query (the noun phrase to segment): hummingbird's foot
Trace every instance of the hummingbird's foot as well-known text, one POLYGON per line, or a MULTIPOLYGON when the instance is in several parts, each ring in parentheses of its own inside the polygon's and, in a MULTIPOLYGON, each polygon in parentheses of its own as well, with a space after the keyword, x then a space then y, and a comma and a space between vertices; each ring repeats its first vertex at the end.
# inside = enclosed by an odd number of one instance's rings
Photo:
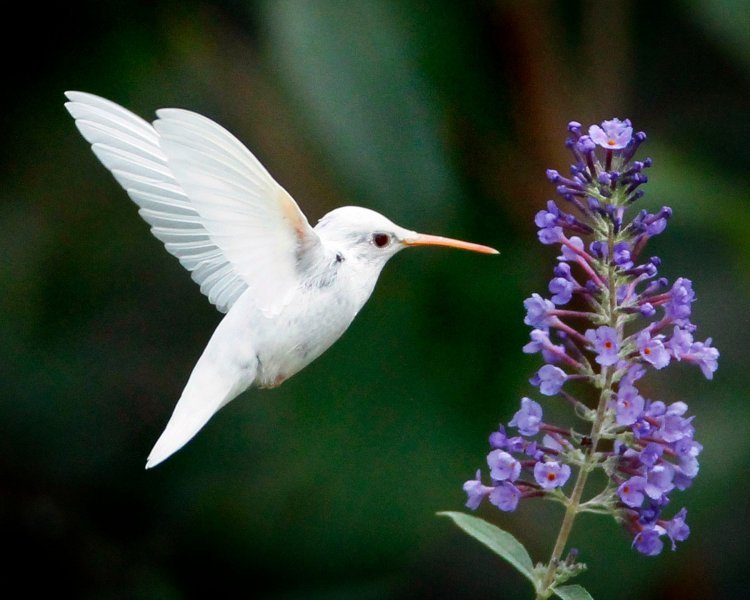
POLYGON ((263 389, 272 389, 280 386, 288 377, 280 373, 273 381, 274 382, 266 383, 257 386, 260 388, 263 389))

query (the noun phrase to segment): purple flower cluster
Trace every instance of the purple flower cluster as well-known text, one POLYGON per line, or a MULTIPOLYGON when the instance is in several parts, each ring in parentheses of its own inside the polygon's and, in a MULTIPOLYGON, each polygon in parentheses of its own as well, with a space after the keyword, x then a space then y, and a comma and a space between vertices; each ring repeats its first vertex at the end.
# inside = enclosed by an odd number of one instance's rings
POLYGON ((489 442, 492 449, 486 458, 492 485, 484 485, 481 480, 481 471, 477 470, 476 479, 467 481, 463 487, 468 496, 467 507, 476 509, 486 495, 490 503, 505 511, 515 511, 520 499, 546 493, 564 485, 570 477, 571 467, 558 459, 564 446, 569 445, 557 428, 542 423, 542 408, 538 403, 528 398, 522 398, 520 410, 516 412, 508 426, 516 428, 521 435, 509 437, 502 425, 490 435, 489 442), (546 432, 540 443, 534 439, 540 432, 546 432))
POLYGON ((569 123, 566 144, 575 159, 567 177, 551 169, 546 173, 563 202, 551 200, 535 217, 540 243, 561 247, 549 286, 549 299, 536 293, 524 301, 525 321, 532 329, 525 353, 540 353, 545 363, 530 380, 542 395, 561 397, 574 406, 576 415, 593 424, 589 435, 543 423, 541 405, 527 397, 509 424, 519 435, 510 437, 503 426, 489 437, 492 450, 487 457, 490 485, 483 485, 479 470, 475 479, 464 483, 469 508, 476 509, 485 497, 504 512, 514 510, 522 498, 545 495, 565 500, 561 488, 584 459, 590 468, 601 468, 608 476, 607 488, 579 509, 611 512, 632 533, 634 548, 650 556, 662 551, 664 534, 675 544, 689 536, 684 507, 670 520, 661 519, 673 491, 686 489, 697 474, 701 445, 693 439, 694 429, 685 402, 666 403, 644 398, 637 385, 650 369, 660 370, 676 362, 695 364, 709 380, 717 369, 719 353, 710 340, 695 341, 696 326, 690 320, 695 295, 690 279, 679 277, 672 283, 659 275, 660 259, 642 254, 649 239, 664 232, 673 211, 666 206, 653 214, 643 209, 627 220, 633 203, 641 197, 651 159, 633 160, 637 150, 647 137, 642 132, 634 133, 629 120, 612 119, 590 127, 586 135, 578 122, 569 123), (592 408, 571 393, 569 381, 583 382, 597 391, 600 406, 592 408), (611 440, 608 451, 598 448, 601 440, 611 440))
POLYGON ((664 546, 659 537, 666 534, 670 539, 674 551, 676 542, 687 538, 690 530, 685 522, 686 508, 681 509, 671 521, 661 520, 661 511, 669 502, 669 494, 674 490, 686 490, 699 470, 698 456, 703 447, 693 439, 694 429, 691 417, 686 416, 688 405, 680 401, 667 405, 663 402, 644 399, 635 386, 635 381, 646 373, 644 367, 636 363, 622 379, 610 405, 614 413, 614 426, 619 435, 607 462, 607 469, 612 482, 617 485, 617 515, 634 536, 634 547, 645 555, 659 554, 664 546))

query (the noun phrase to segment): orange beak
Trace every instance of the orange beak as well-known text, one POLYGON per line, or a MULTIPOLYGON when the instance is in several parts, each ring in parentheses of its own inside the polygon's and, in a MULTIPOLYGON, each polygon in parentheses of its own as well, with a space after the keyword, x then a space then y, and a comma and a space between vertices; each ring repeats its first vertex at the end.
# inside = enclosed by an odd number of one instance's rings
POLYGON ((417 234, 414 237, 403 239, 402 242, 405 246, 442 246, 449 247, 487 254, 500 254, 497 250, 487 246, 434 235, 421 234, 417 234))

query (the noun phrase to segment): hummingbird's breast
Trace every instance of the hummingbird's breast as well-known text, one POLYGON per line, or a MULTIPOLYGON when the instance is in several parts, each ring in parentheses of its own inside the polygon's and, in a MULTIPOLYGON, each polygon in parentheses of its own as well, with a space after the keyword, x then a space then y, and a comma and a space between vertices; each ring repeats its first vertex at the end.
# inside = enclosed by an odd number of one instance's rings
POLYGON ((274 316, 257 318, 251 337, 254 343, 258 365, 256 384, 260 387, 275 387, 302 369, 328 349, 346 330, 369 296, 372 289, 358 285, 357 278, 350 277, 348 271, 337 267, 337 271, 319 274, 294 290, 285 301, 282 309, 274 316))

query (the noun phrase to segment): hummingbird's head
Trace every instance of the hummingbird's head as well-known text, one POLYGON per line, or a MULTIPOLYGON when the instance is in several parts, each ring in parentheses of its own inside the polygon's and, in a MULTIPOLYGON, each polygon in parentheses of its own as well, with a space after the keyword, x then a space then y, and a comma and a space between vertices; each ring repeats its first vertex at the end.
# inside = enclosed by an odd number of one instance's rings
POLYGON ((360 207, 346 206, 334 210, 325 215, 316 225, 315 230, 325 242, 338 246, 345 255, 352 256, 364 263, 370 264, 379 269, 395 254, 405 247, 430 245, 445 246, 496 255, 497 251, 489 247, 438 236, 422 234, 400 227, 382 215, 372 210, 360 207))

